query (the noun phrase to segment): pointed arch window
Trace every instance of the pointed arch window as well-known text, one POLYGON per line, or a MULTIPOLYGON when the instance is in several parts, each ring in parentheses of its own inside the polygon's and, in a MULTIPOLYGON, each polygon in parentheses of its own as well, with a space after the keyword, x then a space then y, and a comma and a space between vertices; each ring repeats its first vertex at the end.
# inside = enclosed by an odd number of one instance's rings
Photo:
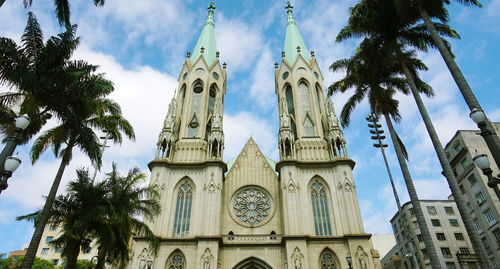
POLYGON ((304 129, 304 135, 307 136, 313 136, 315 135, 314 130, 314 126, 313 122, 311 118, 311 114, 312 112, 310 99, 309 94, 309 89, 308 85, 304 82, 300 82, 299 85, 299 92, 301 107, 304 114, 304 121, 303 125, 304 129))
POLYGON ((336 269, 336 262, 335 255, 331 250, 327 249, 323 251, 320 256, 320 268, 323 269, 336 269))
POLYGON ((314 129, 314 125, 310 117, 309 113, 307 113, 307 114, 304 121, 304 135, 307 136, 314 136, 315 134, 314 129))
POLYGON ((190 226, 191 206, 192 208, 193 190, 192 186, 186 179, 178 189, 177 194, 177 200, 175 210, 174 224, 173 231, 174 236, 180 237, 184 237, 185 235, 189 233, 190 226))
POLYGON ((167 269, 182 269, 186 268, 186 263, 184 255, 179 250, 175 250, 170 256, 167 261, 166 268, 167 269))
POLYGON ((318 109, 321 113, 323 111, 322 98, 323 96, 321 86, 320 88, 319 84, 316 84, 316 91, 317 101, 318 109))
POLYGON ((205 140, 208 140, 209 137, 211 132, 212 127, 211 124, 211 119, 214 113, 214 106, 217 93, 217 86, 214 84, 212 84, 209 91, 208 101, 207 112, 206 126, 205 133, 205 140))
POLYGON ((182 115, 183 113, 184 105, 185 101, 186 89, 186 85, 184 84, 181 89, 180 94, 179 92, 180 100, 179 99, 180 107, 180 111, 179 115, 182 115))
POLYGON ((295 138, 297 138, 296 123, 295 115, 294 102, 292 88, 290 85, 287 85, 286 88, 286 92, 285 92, 288 110, 288 114, 290 115, 291 121, 291 128, 295 138))
POLYGON ((328 199, 325 186, 317 177, 313 183, 311 187, 311 194, 313 214, 314 220, 315 234, 318 236, 332 236, 331 227, 328 206, 328 199))
MULTIPOLYGON (((192 99, 190 117, 193 118, 198 114, 199 116, 200 112, 201 103, 203 88, 203 83, 200 81, 196 81, 193 88, 193 95, 192 99)), ((188 123, 188 136, 191 137, 196 137, 198 134, 199 127, 199 123, 192 120, 188 123)))

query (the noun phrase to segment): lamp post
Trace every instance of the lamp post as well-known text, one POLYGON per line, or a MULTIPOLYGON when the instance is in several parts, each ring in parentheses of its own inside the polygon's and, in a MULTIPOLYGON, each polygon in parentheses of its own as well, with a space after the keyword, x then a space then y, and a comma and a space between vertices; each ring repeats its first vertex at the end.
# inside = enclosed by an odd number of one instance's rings
POLYGON ((13 172, 18 168, 21 163, 21 161, 18 157, 14 156, 8 156, 5 161, 5 163, 2 174, 1 173, 0 186, 0 193, 8 187, 8 182, 7 184, 8 179, 12 176, 13 172))
POLYGON ((352 269, 352 258, 350 254, 348 253, 346 257, 346 260, 348 264, 348 269, 352 269))
MULTIPOLYGON (((101 152, 104 153, 105 148, 108 147, 107 144, 108 139, 112 139, 111 138, 110 136, 106 134, 105 136, 101 136, 100 139, 105 141, 101 145, 102 147, 101 152)), ((101 170, 96 167, 98 166, 95 166, 94 174, 93 175, 92 180, 94 181, 96 177, 98 170, 101 170)))
POLYGON ((15 149, 21 138, 21 135, 23 131, 27 128, 30 122, 29 117, 26 115, 21 115, 16 118, 15 123, 15 130, 13 135, 7 139, 6 145, 0 154, 0 174, 3 174, 4 168, 4 164, 8 156, 11 156, 14 152, 15 149))
POLYGON ((487 185, 494 190, 495 194, 496 194, 498 199, 500 200, 500 191, 498 187, 500 183, 500 174, 495 177, 492 175, 493 171, 490 167, 490 165, 488 157, 486 154, 480 154, 473 157, 473 161, 476 166, 482 170, 483 174, 487 176, 488 180, 488 181, 487 185))
MULTIPOLYGON (((406 215, 403 211, 401 205, 390 169, 385 152, 384 148, 389 146, 383 143, 383 141, 386 137, 382 135, 385 131, 378 129, 382 127, 382 125, 378 123, 378 117, 375 113, 371 113, 367 115, 366 120, 369 122, 368 127, 372 129, 370 129, 370 133, 372 134, 371 139, 376 140, 374 141, 378 142, 372 145, 376 148, 380 148, 382 153, 386 168, 390 181, 393 193, 398 209, 397 214, 403 222, 403 227, 408 227, 407 223, 406 215)), ((413 246, 413 241, 409 233, 408 229, 401 229, 403 239, 409 242, 409 253, 404 256, 407 258, 413 258, 413 262, 409 262, 418 268, 418 260, 415 254, 413 246)))
POLYGON ((153 264, 152 260, 148 260, 147 263, 147 268, 150 269, 152 268, 152 264, 153 264))
POLYGON ((477 125, 480 130, 480 134, 486 142, 488 148, 491 153, 494 160, 498 168, 500 169, 500 139, 497 135, 493 128, 493 126, 486 116, 483 110, 475 108, 473 108, 470 113, 471 118, 477 125))

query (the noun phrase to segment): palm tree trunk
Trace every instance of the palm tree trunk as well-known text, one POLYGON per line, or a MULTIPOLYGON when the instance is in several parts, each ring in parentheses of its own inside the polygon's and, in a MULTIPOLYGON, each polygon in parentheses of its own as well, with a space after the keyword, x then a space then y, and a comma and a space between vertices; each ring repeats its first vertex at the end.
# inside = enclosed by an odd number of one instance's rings
MULTIPOLYGON (((420 14, 423 19, 427 28, 431 34, 431 36, 447 66, 458 87, 470 110, 475 108, 483 110, 465 78, 450 52, 444 43, 435 26, 431 20, 427 12, 423 8, 419 8, 420 14)), ((484 131, 481 127, 482 132, 488 131, 495 135, 489 135, 487 139, 485 136, 485 141, 492 153, 496 150, 500 149, 500 139, 496 133, 495 129, 488 119, 485 123, 484 131)), ((494 153, 493 156, 498 167, 500 167, 500 160, 494 153)))
POLYGON ((96 269, 103 269, 105 264, 106 254, 106 250, 103 249, 105 248, 99 247, 98 254, 97 264, 95 268, 96 269))
POLYGON ((65 169, 69 162, 71 158, 71 154, 73 146, 73 143, 70 142, 65 150, 60 166, 53 182, 52 186, 48 195, 39 220, 38 221, 27 251, 21 269, 30 269, 34 261, 35 257, 44 229, 44 228, 50 217, 50 210, 55 199, 60 182, 65 169))
POLYGON ((70 246, 66 246, 69 248, 67 252, 66 250, 66 261, 64 269, 76 269, 77 267, 77 259, 80 251, 80 247, 81 245, 79 240, 74 240, 70 246))
POLYGON ((400 145, 397 139, 396 133, 393 126, 390 118, 388 115, 384 115, 389 131, 393 144, 401 169, 410 198, 417 220, 424 242, 432 267, 436 269, 442 268, 434 245, 420 204, 417 193, 415 188, 407 165, 404 159, 400 145))
POLYGON ((474 225, 471 217, 468 213, 465 200, 460 191, 458 183, 453 173, 451 166, 446 158, 444 150, 423 102, 418 92, 411 73, 407 67, 405 61, 399 60, 416 103, 434 147, 443 170, 443 174, 447 180, 449 186, 469 236, 475 252, 478 258, 481 268, 490 268, 486 251, 482 242, 474 225))

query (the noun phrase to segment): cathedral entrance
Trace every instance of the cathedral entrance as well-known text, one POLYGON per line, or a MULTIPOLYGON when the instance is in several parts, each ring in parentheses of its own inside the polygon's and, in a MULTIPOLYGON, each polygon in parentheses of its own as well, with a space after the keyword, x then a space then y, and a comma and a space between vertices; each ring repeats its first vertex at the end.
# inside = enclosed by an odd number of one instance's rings
POLYGON ((261 259, 253 258, 253 257, 244 260, 235 266, 233 269, 271 269, 273 268, 263 261, 259 260, 261 259))

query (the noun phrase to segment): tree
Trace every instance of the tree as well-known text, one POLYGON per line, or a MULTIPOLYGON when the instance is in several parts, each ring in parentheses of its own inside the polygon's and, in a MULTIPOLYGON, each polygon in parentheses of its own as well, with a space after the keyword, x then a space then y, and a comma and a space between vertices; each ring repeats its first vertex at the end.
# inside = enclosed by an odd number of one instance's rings
MULTIPOLYGON (((330 70, 335 71, 345 70, 346 74, 344 78, 332 84, 329 88, 329 95, 338 92, 344 93, 353 88, 355 91, 343 107, 340 116, 342 126, 348 126, 350 122, 350 116, 355 107, 363 100, 367 98, 372 112, 375 114, 380 114, 384 116, 402 172, 412 205, 415 211, 417 220, 423 237, 428 237, 429 241, 425 242, 428 253, 435 253, 435 249, 423 213, 413 181, 404 157, 399 139, 393 126, 391 118, 397 122, 401 120, 401 116, 398 107, 399 102, 393 98, 394 94, 398 91, 404 94, 409 94, 409 90, 405 80, 401 77, 402 71, 398 63, 387 59, 386 54, 389 52, 375 40, 365 38, 351 58, 338 60, 330 66, 330 70)), ((414 58, 414 51, 408 51, 405 55, 412 64, 411 66, 413 70, 427 68, 420 60, 414 58)), ((432 96, 434 93, 431 87, 417 77, 418 89, 427 95, 432 96)))
MULTIPOLYGON (((411 70, 410 65, 406 60, 403 52, 406 46, 412 46, 424 51, 429 47, 436 46, 426 27, 420 24, 415 25, 419 18, 410 10, 404 14, 393 14, 398 10, 394 1, 364 0, 351 9, 351 14, 348 25, 344 27, 337 37, 337 41, 356 36, 366 36, 379 39, 390 52, 387 56, 400 64, 432 142, 443 170, 443 174, 446 178, 471 240, 475 251, 478 256, 481 268, 489 268, 489 264, 486 251, 474 226, 472 219, 468 213, 464 199, 459 189, 458 183, 450 166, 431 120, 418 92, 418 86, 415 82, 416 72, 411 70)), ((436 29, 442 35, 458 39, 458 34, 446 24, 436 24, 436 29)), ((448 13, 442 8, 435 8, 430 16, 446 23, 448 13)), ((439 263, 430 256, 433 266, 440 267, 439 263)), ((446 45, 449 49, 447 40, 441 39, 446 45)))
POLYGON ((102 153, 100 149, 98 137, 94 130, 98 130, 107 134, 109 139, 120 144, 122 140, 122 132, 129 138, 134 139, 134 130, 128 121, 122 117, 120 106, 112 100, 106 98, 114 89, 112 84, 109 80, 105 79, 103 74, 94 74, 99 66, 91 65, 83 61, 76 61, 69 68, 72 76, 63 78, 69 80, 69 87, 63 89, 60 94, 63 98, 59 99, 59 106, 56 110, 59 116, 59 125, 46 131, 36 139, 31 150, 31 159, 34 164, 41 154, 51 146, 56 157, 61 157, 61 162, 38 222, 27 252, 23 268, 30 268, 42 235, 44 227, 50 216, 50 210, 55 199, 56 193, 65 169, 71 160, 72 150, 76 147, 88 156, 94 165, 99 168, 101 164, 102 153))
MULTIPOLYGON (((70 9, 69 0, 54 0, 54 3, 56 15, 60 25, 63 26, 71 26, 70 19, 71 12, 70 9)), ((105 2, 105 0, 93 0, 95 6, 103 6, 105 2)), ((33 0, 23 0, 23 1, 25 8, 32 5, 33 0)), ((4 4, 5 0, 0 0, 0 8, 4 4)))
POLYGON ((25 131, 21 143, 25 143, 37 133, 54 112, 54 107, 60 106, 59 101, 64 97, 59 94, 67 87, 72 75, 69 71, 75 72, 74 68, 75 62, 70 60, 73 52, 79 44, 79 38, 75 36, 76 26, 68 27, 65 32, 49 38, 44 45, 42 31, 34 14, 29 11, 27 23, 21 39, 21 46, 17 45, 12 39, 0 37, 0 85, 6 86, 11 90, 0 94, 0 127, 7 136, 12 135, 14 130, 12 124, 17 116, 13 108, 19 109, 21 114, 27 114, 30 118, 30 124, 25 131))
POLYGON ((98 262, 96 268, 102 269, 107 258, 122 265, 127 265, 130 251, 129 247, 131 239, 133 235, 143 237, 150 245, 152 252, 156 253, 158 249, 159 243, 158 239, 149 228, 139 217, 143 217, 150 220, 155 216, 160 213, 159 196, 158 190, 151 186, 141 186, 146 176, 136 167, 129 170, 126 176, 122 176, 118 173, 116 164, 113 164, 111 173, 106 174, 106 188, 108 192, 108 197, 109 208, 107 213, 109 217, 103 221, 99 220, 101 224, 97 230, 97 236, 99 244, 98 262))

